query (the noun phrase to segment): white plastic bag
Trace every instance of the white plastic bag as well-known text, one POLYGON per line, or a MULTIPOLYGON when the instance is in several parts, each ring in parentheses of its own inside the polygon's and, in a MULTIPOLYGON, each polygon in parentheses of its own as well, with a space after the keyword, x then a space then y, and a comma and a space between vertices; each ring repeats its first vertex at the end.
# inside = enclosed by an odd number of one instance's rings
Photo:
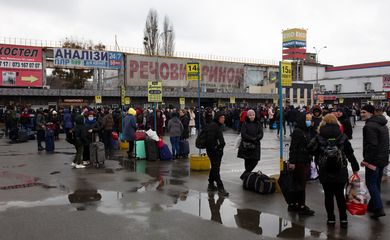
POLYGON ((310 172, 310 180, 316 180, 319 176, 316 165, 315 161, 311 161, 310 172))
POLYGON ((151 129, 147 130, 149 131, 146 131, 147 136, 152 139, 156 141, 159 141, 159 138, 156 132, 151 129))
POLYGON ((241 135, 242 134, 239 134, 236 140, 235 148, 236 147, 238 149, 241 143, 242 138, 241 135))

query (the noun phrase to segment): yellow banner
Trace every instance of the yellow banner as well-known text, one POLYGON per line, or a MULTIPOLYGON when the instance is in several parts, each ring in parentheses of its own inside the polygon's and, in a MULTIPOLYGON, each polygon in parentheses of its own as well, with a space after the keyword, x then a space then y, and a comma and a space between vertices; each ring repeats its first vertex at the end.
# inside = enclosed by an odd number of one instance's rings
POLYGON ((102 102, 102 96, 95 96, 95 103, 97 104, 101 104, 102 102))
POLYGON ((128 105, 132 102, 131 101, 130 97, 125 97, 125 104, 128 105))
POLYGON ((197 81, 199 77, 201 81, 201 68, 199 63, 190 63, 186 64, 186 80, 191 81, 197 81))
POLYGON ((230 102, 231 104, 235 104, 236 102, 235 101, 235 97, 230 97, 230 102))
POLYGON ((160 82, 155 82, 149 81, 148 84, 148 102, 162 102, 162 83, 160 82))
POLYGON ((296 41, 302 41, 306 42, 306 36, 307 32, 305 29, 301 29, 295 28, 293 29, 291 29, 283 31, 283 42, 296 41))
POLYGON ((282 60, 281 65, 281 77, 282 87, 291 87, 292 85, 292 67, 290 62, 283 62, 282 60))
POLYGON ((179 99, 180 105, 185 105, 185 98, 184 97, 179 99))

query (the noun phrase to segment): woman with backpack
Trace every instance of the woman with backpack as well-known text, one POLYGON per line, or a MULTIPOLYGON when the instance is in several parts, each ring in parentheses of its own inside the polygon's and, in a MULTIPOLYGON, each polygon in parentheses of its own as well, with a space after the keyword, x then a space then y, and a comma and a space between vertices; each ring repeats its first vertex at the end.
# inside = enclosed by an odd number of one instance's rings
POLYGON ((243 181, 247 174, 251 173, 254 168, 255 168, 257 164, 260 159, 261 153, 261 148, 260 141, 263 137, 263 132, 262 127, 255 114, 255 110, 250 110, 247 112, 247 116, 244 123, 242 124, 241 131, 241 142, 239 146, 238 154, 238 158, 243 158, 245 161, 245 171, 240 177, 243 181))
POLYGON ((312 159, 307 149, 307 146, 310 140, 310 129, 312 124, 311 119, 311 115, 304 113, 298 113, 296 120, 297 125, 291 136, 291 143, 289 151, 289 167, 292 171, 294 186, 294 190, 291 195, 294 200, 293 202, 289 204, 288 209, 289 212, 296 212, 300 215, 305 216, 313 216, 315 212, 305 205, 306 194, 305 190, 306 186, 306 170, 312 159))
POLYGON ((319 168, 319 180, 323 186, 325 198, 325 205, 328 219, 327 222, 328 225, 335 225, 334 204, 334 198, 336 198, 339 211, 340 223, 340 227, 347 228, 348 224, 346 209, 346 201, 344 193, 345 186, 348 180, 347 158, 350 163, 351 163, 354 174, 359 171, 359 166, 354 154, 353 148, 346 135, 341 132, 337 118, 333 114, 328 114, 323 119, 319 126, 317 135, 312 140, 308 146, 308 150, 317 157, 318 161, 317 164, 319 168))

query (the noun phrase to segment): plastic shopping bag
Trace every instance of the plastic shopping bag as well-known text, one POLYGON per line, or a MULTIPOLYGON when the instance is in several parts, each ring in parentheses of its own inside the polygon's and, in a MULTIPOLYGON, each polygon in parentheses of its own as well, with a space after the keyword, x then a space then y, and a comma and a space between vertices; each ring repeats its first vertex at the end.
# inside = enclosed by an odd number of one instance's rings
POLYGON ((346 194, 346 198, 347 210, 353 215, 365 215, 367 211, 367 205, 370 198, 370 196, 367 188, 364 181, 361 179, 359 175, 355 174, 354 174, 350 177, 349 182, 348 186, 347 184, 346 194))

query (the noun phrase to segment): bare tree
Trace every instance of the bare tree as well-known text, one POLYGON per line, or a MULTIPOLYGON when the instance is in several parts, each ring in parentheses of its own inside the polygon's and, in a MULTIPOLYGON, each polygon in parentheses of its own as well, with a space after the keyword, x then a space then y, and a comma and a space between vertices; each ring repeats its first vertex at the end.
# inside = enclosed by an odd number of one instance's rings
POLYGON ((175 39, 175 34, 173 26, 167 16, 165 16, 163 26, 163 32, 161 33, 162 41, 162 45, 160 48, 160 52, 163 53, 164 56, 172 56, 174 55, 175 39))
POLYGON ((144 32, 144 40, 143 44, 144 44, 145 53, 151 55, 157 55, 158 53, 158 42, 159 38, 158 23, 158 15, 156 10, 154 9, 150 9, 147 17, 144 32))

